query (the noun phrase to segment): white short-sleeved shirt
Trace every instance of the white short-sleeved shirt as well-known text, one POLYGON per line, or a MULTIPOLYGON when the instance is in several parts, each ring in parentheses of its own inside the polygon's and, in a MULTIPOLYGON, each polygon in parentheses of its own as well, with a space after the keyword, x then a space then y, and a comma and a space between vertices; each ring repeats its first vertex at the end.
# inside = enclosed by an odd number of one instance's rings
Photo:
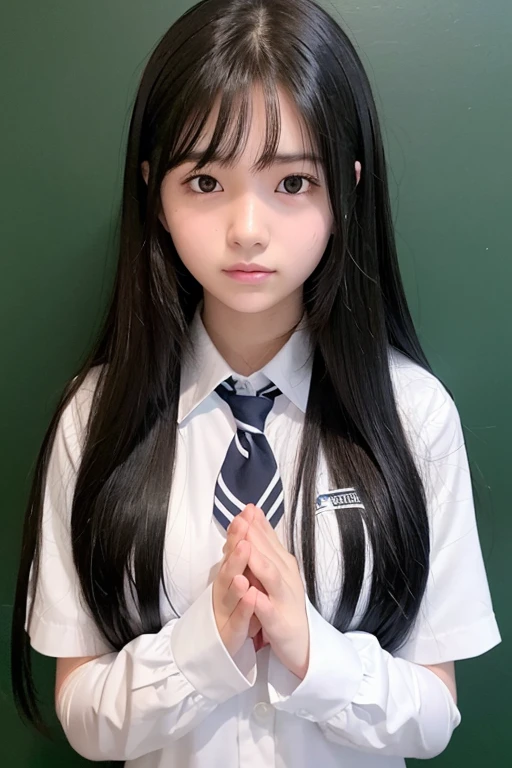
MULTIPOLYGON (((276 457, 285 492, 285 513, 275 531, 287 546, 288 517, 286 499, 291 490, 295 458, 305 414, 311 375, 311 351, 308 334, 302 324, 276 356, 258 372, 246 378, 235 373, 216 350, 202 323, 199 306, 192 324, 195 356, 183 365, 180 394, 176 467, 170 500, 164 559, 167 588, 179 615, 195 613, 194 636, 189 638, 188 648, 199 642, 204 612, 211 611, 211 599, 205 600, 222 558, 226 533, 212 515, 215 482, 236 428, 229 406, 213 391, 218 384, 232 374, 241 393, 251 394, 270 379, 281 391, 266 422, 265 433, 276 457)), ((501 639, 493 611, 478 534, 464 440, 457 409, 442 384, 432 375, 392 348, 388 356, 399 412, 427 494, 431 539, 431 561, 427 588, 413 634, 395 655, 418 664, 432 664, 478 656, 498 644, 501 639)), ((250 639, 237 665, 220 646, 217 638, 217 659, 238 692, 222 703, 194 729, 165 747, 126 763, 135 768, 208 767, 221 764, 225 768, 309 768, 315 764, 327 768, 402 768, 403 758, 370 755, 330 741, 309 717, 307 707, 288 711, 276 707, 279 698, 269 681, 270 669, 279 663, 268 645, 255 653, 250 639)), ((81 603, 70 548, 69 527, 75 474, 78 468, 83 435, 99 370, 93 369, 61 418, 51 458, 45 492, 41 564, 32 620, 27 628, 32 646, 42 654, 57 657, 78 657, 112 652, 81 603)), ((340 569, 339 534, 334 511, 326 507, 315 516, 320 612, 326 624, 336 603, 340 569)), ((189 683, 208 677, 209 669, 191 671, 194 665, 185 658, 187 643, 181 639, 178 665, 189 683)), ((352 626, 356 626, 367 601, 372 559, 369 552, 364 586, 352 626)), ((318 496, 333 490, 329 485, 325 463, 321 456, 316 486, 318 496)), ((176 618, 161 588, 161 614, 164 623, 176 618)), ((314 689, 314 681, 304 680, 304 691, 314 689)), ((322 653, 329 657, 328 633, 322 653)), ((212 631, 211 614, 203 632, 212 631)))

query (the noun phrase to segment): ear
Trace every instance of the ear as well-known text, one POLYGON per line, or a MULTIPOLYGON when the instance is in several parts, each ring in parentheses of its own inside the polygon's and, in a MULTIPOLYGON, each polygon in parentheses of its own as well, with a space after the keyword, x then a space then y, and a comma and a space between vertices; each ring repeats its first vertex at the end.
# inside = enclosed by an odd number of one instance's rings
MULTIPOLYGON (((143 161, 141 165, 141 172, 143 177, 146 184, 148 183, 149 173, 150 167, 148 161, 143 161)), ((160 211, 158 217, 162 225, 167 232, 169 232, 168 226, 160 206, 160 211)))
MULTIPOLYGON (((361 172, 362 167, 360 162, 356 160, 355 165, 356 185, 357 186, 358 185, 360 180, 361 172)), ((335 234, 335 228, 333 227, 332 231, 331 229, 331 234, 335 234)))

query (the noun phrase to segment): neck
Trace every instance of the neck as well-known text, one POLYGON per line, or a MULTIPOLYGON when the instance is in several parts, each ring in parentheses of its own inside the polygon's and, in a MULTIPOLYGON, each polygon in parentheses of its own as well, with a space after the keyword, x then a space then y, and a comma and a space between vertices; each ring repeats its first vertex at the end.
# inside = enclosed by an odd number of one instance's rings
POLYGON ((248 376, 260 369, 273 358, 286 343, 294 331, 303 314, 302 296, 292 295, 276 306, 261 312, 250 313, 238 312, 225 305, 204 291, 204 300, 201 316, 205 328, 211 340, 221 355, 235 372, 244 376, 248 376))

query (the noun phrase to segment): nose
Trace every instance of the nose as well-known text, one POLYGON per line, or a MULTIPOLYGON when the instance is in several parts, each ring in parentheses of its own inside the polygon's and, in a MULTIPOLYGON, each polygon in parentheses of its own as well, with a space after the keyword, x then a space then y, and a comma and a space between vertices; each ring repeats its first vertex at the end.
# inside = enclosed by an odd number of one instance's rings
POLYGON ((269 239, 268 214, 266 207, 256 194, 247 193, 240 196, 237 201, 232 202, 228 235, 228 244, 234 248, 238 247, 248 250, 255 246, 266 247, 269 239))

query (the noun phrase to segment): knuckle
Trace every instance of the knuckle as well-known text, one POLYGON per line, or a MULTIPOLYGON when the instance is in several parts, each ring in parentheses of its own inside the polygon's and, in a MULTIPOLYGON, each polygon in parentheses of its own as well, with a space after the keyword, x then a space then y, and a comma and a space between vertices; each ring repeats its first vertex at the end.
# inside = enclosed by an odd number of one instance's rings
POLYGON ((240 563, 245 561, 247 559, 248 555, 247 543, 241 540, 235 547, 233 551, 234 556, 238 567, 240 567, 240 563))
POLYGON ((243 557, 244 551, 244 545, 239 546, 239 543, 235 543, 234 545, 228 552, 226 560, 226 568, 228 571, 233 568, 234 564, 237 563, 239 558, 243 557))
POLYGON ((237 574, 234 578, 232 582, 232 589, 238 594, 243 595, 248 591, 249 585, 247 578, 241 574, 237 574))
POLYGON ((244 521, 237 515, 230 524, 229 529, 229 535, 238 535, 241 531, 243 529, 243 525, 244 521))
POLYGON ((265 566, 267 576, 265 576, 271 587, 277 587, 282 580, 282 576, 280 570, 271 562, 269 560, 265 566))
POLYGON ((276 566, 270 558, 266 557, 261 557, 261 566, 266 573, 267 576, 271 578, 279 571, 276 566))

